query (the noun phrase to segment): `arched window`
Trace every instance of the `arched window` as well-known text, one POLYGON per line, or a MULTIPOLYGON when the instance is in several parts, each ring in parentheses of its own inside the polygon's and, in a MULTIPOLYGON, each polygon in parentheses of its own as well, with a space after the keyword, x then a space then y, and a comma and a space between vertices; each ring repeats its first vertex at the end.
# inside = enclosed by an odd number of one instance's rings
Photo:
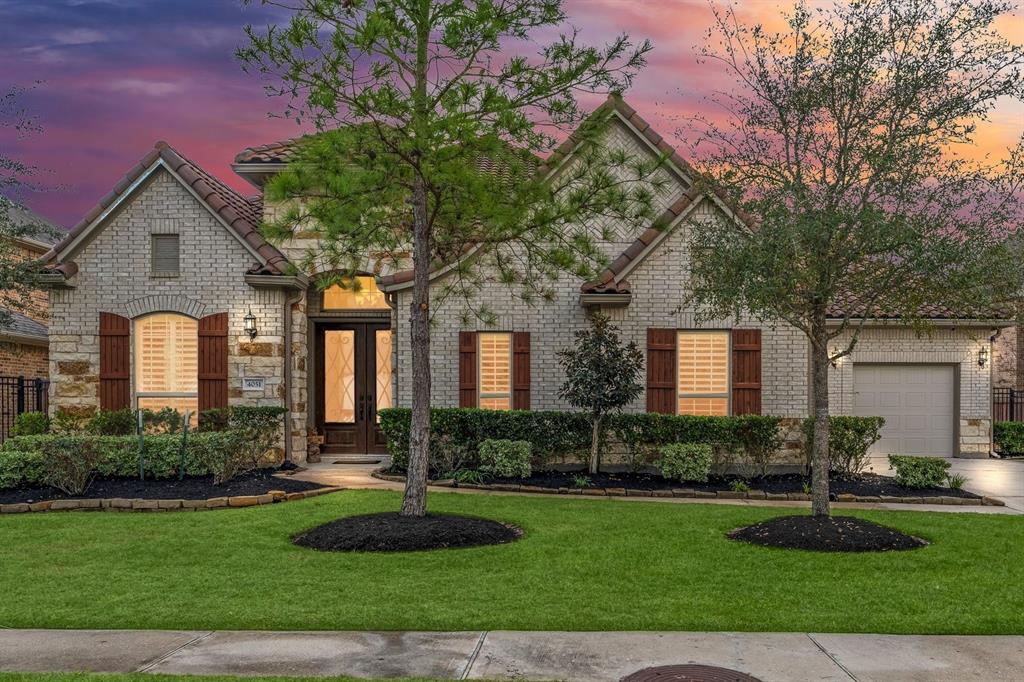
POLYGON ((187 409, 195 415, 198 407, 198 325, 195 319, 176 313, 156 313, 136 319, 134 323, 134 381, 138 408, 154 410, 170 407, 182 413, 187 409))
POLYGON ((388 310, 389 306, 383 293, 378 288, 374 277, 361 275, 353 278, 354 282, 346 283, 345 288, 338 284, 334 284, 323 291, 322 310, 388 310))

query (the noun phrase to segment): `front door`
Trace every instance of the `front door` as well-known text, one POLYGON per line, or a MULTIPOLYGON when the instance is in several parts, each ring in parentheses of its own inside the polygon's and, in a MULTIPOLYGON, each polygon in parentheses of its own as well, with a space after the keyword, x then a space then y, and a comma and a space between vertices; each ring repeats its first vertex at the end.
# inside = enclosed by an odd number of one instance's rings
POLYGON ((345 324, 337 323, 317 325, 316 344, 318 374, 317 389, 317 426, 325 437, 323 452, 327 454, 361 454, 386 452, 386 443, 378 424, 377 410, 392 406, 391 357, 391 345, 392 333, 388 325, 374 322, 345 324))

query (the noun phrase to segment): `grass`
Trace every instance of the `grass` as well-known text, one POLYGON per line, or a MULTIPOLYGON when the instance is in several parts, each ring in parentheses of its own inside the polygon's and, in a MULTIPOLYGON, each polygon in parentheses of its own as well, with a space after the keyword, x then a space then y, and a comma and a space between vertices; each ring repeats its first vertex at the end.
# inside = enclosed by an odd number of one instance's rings
POLYGON ((1024 634, 1024 562, 1021 557, 1024 517, 912 512, 854 512, 860 516, 930 540, 931 547, 900 553, 833 555, 757 547, 726 540, 728 530, 784 513, 777 508, 431 493, 431 510, 484 516, 518 524, 526 533, 520 542, 494 547, 397 554, 331 554, 295 547, 290 535, 341 516, 398 508, 399 494, 381 491, 347 491, 290 504, 213 512, 152 514, 74 513, 4 515, 0 521, 0 627, 35 628, 542 630, 687 630, 1024 634))
MULTIPOLYGON (((141 673, 125 674, 69 673, 8 673, 0 672, 0 682, 366 682, 367 678, 356 678, 347 676, 337 677, 252 677, 171 675, 141 673)), ((450 682, 443 680, 420 678, 374 678, 376 682, 450 682)))

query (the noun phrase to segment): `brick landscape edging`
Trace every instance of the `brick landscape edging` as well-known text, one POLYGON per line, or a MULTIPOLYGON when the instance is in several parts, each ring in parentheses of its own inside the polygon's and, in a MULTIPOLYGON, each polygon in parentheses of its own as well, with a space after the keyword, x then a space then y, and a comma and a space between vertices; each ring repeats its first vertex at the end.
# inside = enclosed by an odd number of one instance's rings
POLYGON ((0 514, 59 511, 103 511, 136 512, 195 511, 228 508, 237 508, 280 503, 310 498, 342 490, 342 487, 327 487, 306 491, 288 493, 284 491, 275 490, 259 495, 219 497, 202 500, 174 499, 103 498, 87 499, 61 499, 28 503, 0 504, 0 514))
MULTIPOLYGON (((725 491, 702 491, 685 488, 658 490, 646 490, 619 488, 552 488, 515 484, 477 484, 459 483, 447 479, 428 481, 431 486, 539 494, 564 494, 590 496, 725 499, 749 499, 783 501, 811 501, 811 495, 803 493, 769 493, 754 490, 747 492, 725 491)), ((1005 501, 990 497, 973 498, 946 496, 923 497, 911 496, 906 497, 886 496, 861 496, 844 493, 837 495, 837 502, 915 504, 935 504, 965 506, 1005 506, 1005 501)), ((370 475, 382 480, 405 483, 405 477, 375 471, 370 475)))

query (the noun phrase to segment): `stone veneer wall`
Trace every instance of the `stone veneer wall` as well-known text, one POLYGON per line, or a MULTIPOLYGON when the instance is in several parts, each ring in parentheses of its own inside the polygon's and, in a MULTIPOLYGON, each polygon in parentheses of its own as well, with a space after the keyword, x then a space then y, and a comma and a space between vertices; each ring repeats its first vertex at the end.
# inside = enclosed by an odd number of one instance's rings
POLYGON ((257 261, 193 195, 166 170, 159 170, 73 258, 80 270, 73 279, 74 289, 52 291, 50 336, 51 410, 62 407, 88 410, 98 407, 99 356, 98 321, 100 311, 131 317, 164 310, 184 312, 196 317, 227 311, 229 322, 229 403, 235 405, 282 405, 284 396, 283 373, 283 315, 284 293, 278 290, 257 290, 244 283, 243 274, 257 261), (150 234, 175 233, 180 234, 181 270, 179 277, 150 276, 150 234), (241 391, 242 376, 265 377, 265 391, 257 393, 241 391), (250 308, 257 318, 259 336, 252 343, 243 329, 243 318, 250 308))
POLYGON ((993 388, 1005 388, 1024 389, 1024 334, 1020 334, 1016 326, 1000 329, 992 345, 993 383, 993 388))
MULTIPOLYGON (((991 397, 992 363, 980 368, 977 361, 978 352, 982 347, 990 346, 991 329, 987 327, 961 328, 936 328, 920 337, 912 328, 884 327, 864 328, 852 355, 840 360, 830 374, 830 403, 835 414, 853 414, 855 391, 853 368, 856 363, 932 363, 953 364, 958 367, 959 394, 959 434, 960 452, 965 455, 982 455, 991 451, 991 397)), ((843 347, 846 341, 841 336, 833 345, 843 347)))

